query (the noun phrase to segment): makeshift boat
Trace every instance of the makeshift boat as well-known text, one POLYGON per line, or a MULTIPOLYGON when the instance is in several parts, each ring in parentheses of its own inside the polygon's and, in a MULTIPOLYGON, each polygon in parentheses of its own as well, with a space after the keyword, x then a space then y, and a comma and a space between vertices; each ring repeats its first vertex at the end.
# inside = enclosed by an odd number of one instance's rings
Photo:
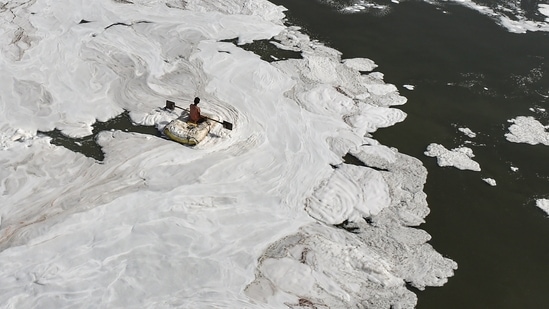
POLYGON ((198 144, 205 139, 216 122, 214 119, 207 118, 206 120, 198 124, 193 123, 188 121, 188 117, 180 117, 173 120, 165 127, 163 131, 166 136, 175 141, 185 145, 193 146, 198 144))
MULTIPOLYGON (((190 122, 188 116, 182 116, 170 122, 163 130, 164 134, 173 140, 182 144, 193 146, 201 142, 209 133, 216 123, 221 123, 224 129, 233 130, 233 124, 227 121, 222 121, 215 119, 210 115, 206 114, 200 114, 204 119, 204 121, 198 124, 190 122)), ((190 110, 179 107, 172 101, 166 99, 166 105, 164 109, 166 110, 173 111, 176 107, 188 113, 190 110)))

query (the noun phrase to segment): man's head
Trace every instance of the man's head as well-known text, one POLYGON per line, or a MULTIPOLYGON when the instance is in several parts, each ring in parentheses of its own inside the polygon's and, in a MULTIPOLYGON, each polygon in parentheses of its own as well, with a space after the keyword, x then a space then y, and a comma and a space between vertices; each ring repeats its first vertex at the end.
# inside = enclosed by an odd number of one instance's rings
POLYGON ((196 97, 195 96, 194 103, 196 105, 200 102, 200 98, 196 97))

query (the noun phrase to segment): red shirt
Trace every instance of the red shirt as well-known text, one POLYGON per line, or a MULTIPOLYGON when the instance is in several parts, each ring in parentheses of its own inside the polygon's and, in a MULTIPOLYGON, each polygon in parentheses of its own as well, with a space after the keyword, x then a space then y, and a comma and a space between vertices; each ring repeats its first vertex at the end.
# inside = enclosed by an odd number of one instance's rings
POLYGON ((194 104, 191 104, 190 107, 190 121, 194 123, 197 123, 202 117, 200 114, 200 107, 194 104))

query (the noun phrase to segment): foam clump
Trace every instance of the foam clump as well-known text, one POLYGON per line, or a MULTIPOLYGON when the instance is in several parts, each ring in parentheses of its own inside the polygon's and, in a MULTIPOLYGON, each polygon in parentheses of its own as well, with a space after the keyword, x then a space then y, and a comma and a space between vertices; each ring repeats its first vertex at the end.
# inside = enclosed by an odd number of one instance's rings
POLYGON ((426 148, 425 155, 437 158, 437 164, 442 167, 448 166, 452 166, 462 170, 481 171, 480 165, 472 159, 474 156, 472 149, 467 147, 461 147, 450 150, 439 144, 433 143, 426 148))
POLYGON ((476 137, 476 133, 471 130, 472 129, 466 128, 458 128, 458 130, 467 136, 471 138, 475 138, 476 137))
POLYGON ((545 212, 549 215, 549 199, 540 199, 536 200, 536 206, 545 212))
POLYGON ((538 4, 538 9, 540 13, 546 16, 545 21, 548 22, 549 22, 549 4, 538 4))
POLYGON ((377 68, 377 64, 373 61, 369 59, 365 58, 354 58, 350 59, 344 59, 342 62, 347 66, 358 71, 363 71, 367 72, 372 71, 376 68, 377 68))
POLYGON ((525 143, 529 144, 534 145, 538 144, 549 145, 549 133, 547 130, 549 126, 545 126, 533 117, 520 116, 508 121, 513 124, 508 128, 509 132, 505 134, 506 139, 511 142, 518 143, 525 143))
POLYGON ((492 178, 483 178, 482 180, 491 186, 496 186, 497 184, 496 180, 495 180, 492 178))
POLYGON ((367 162, 368 166, 373 167, 379 169, 387 169, 387 167, 396 162, 398 156, 398 152, 396 149, 383 145, 376 140, 372 138, 365 138, 363 144, 350 150, 350 153, 356 157, 363 162, 367 162))

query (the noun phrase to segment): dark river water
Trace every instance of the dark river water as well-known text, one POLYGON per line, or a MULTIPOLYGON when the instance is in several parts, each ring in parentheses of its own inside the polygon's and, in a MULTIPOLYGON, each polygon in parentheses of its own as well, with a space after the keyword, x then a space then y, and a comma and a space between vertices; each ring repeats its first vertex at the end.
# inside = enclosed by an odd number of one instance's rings
POLYGON ((432 235, 431 243, 435 249, 458 263, 459 269, 444 287, 430 287, 423 291, 415 291, 419 296, 418 308, 547 308, 549 301, 549 217, 534 204, 537 198, 549 198, 549 146, 511 143, 504 138, 510 124, 508 120, 520 116, 532 116, 545 125, 549 124, 549 108, 549 33, 512 34, 491 19, 473 10, 457 5, 447 4, 436 6, 417 1, 409 1, 390 5, 390 10, 352 14, 344 14, 332 5, 316 0, 272 0, 287 8, 288 23, 301 26, 309 35, 342 52, 342 58, 366 57, 373 60, 380 66, 375 70, 385 74, 385 81, 396 85, 409 102, 400 107, 409 115, 405 121, 390 128, 378 130, 373 136, 382 143, 423 161, 429 172, 425 187, 431 212, 422 228, 432 235), (449 149, 464 146, 472 148, 482 172, 464 171, 451 167, 438 167, 435 158, 425 156, 424 152, 430 143, 438 143, 449 149), (475 138, 469 138, 457 130, 466 127, 478 134, 475 138), (498 185, 493 187, 484 182, 481 178, 494 178, 498 185), (407 84, 416 86, 413 91, 403 88, 407 84))

